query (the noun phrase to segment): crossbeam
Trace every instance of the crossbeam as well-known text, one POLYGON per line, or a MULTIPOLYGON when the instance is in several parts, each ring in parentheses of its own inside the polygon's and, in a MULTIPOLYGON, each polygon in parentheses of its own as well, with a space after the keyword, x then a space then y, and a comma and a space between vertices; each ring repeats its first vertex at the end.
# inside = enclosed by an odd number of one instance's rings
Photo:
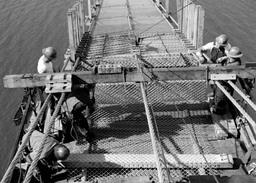
MULTIPOLYGON (((256 68, 247 68, 244 66, 222 67, 201 66, 199 67, 194 67, 172 68, 152 68, 148 69, 144 68, 142 69, 142 73, 137 70, 128 71, 127 72, 125 68, 122 73, 110 74, 96 74, 92 71, 75 72, 71 72, 72 76, 76 76, 81 80, 87 83, 109 83, 132 82, 139 82, 157 80, 165 81, 170 80, 208 80, 212 74, 235 74, 239 77, 244 78, 252 78, 256 77, 256 68)), ((35 87, 44 86, 48 83, 47 78, 49 74, 22 74, 18 75, 7 75, 3 78, 4 88, 16 88, 35 87)), ((63 73, 55 73, 51 74, 57 77, 58 79, 57 75, 63 75, 63 73)))
MULTIPOLYGON (((80 167, 87 168, 156 168, 155 158, 153 154, 71 154, 68 159, 63 162, 64 166, 68 168, 76 168, 80 167)), ((165 154, 166 159, 168 168, 209 168, 209 166, 216 168, 233 168, 233 160, 232 155, 222 154, 174 154, 176 155, 169 154, 165 154)))

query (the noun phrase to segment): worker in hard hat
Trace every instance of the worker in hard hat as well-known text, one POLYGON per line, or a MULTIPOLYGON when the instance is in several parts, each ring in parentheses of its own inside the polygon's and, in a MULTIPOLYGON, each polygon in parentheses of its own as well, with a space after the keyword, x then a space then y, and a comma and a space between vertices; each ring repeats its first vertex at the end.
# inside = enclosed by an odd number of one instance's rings
MULTIPOLYGON (((39 74, 47 73, 51 73, 55 72, 55 70, 52 62, 56 59, 57 55, 57 52, 55 48, 51 47, 47 47, 47 48, 42 49, 42 54, 43 54, 39 59, 37 67, 37 70, 39 74)), ((59 93, 55 93, 51 99, 50 102, 51 115, 54 111, 54 110, 56 103, 60 97, 60 95, 59 93)), ((42 90, 38 91, 43 93, 45 87, 41 87, 39 88, 42 90)))
MULTIPOLYGON (((220 114, 223 114, 227 112, 227 106, 229 107, 229 111, 232 111, 233 106, 232 104, 223 92, 217 87, 216 86, 214 93, 215 95, 214 100, 215 98, 214 104, 215 102, 215 106, 212 111, 220 114)), ((222 61, 222 65, 225 66, 237 66, 241 65, 241 58, 243 55, 239 47, 231 47, 229 51, 227 52, 227 56, 224 57, 226 58, 222 61)), ((244 89, 246 94, 249 96, 252 89, 254 85, 254 79, 242 78, 241 78, 237 76, 237 78, 240 84, 242 89, 244 89)), ((227 92, 229 92, 232 97, 234 91, 233 87, 230 86, 227 81, 223 80, 224 81, 219 81, 221 85, 225 88, 227 92)), ((231 81, 235 84, 236 82, 236 80, 231 81)))
POLYGON ((94 112, 95 108, 94 89, 95 85, 89 84, 82 84, 81 86, 72 89, 72 93, 69 94, 65 102, 67 105, 69 116, 71 118, 71 122, 72 128, 70 129, 66 129, 70 125, 68 124, 63 124, 64 128, 64 136, 66 135, 73 134, 74 141, 75 140, 77 140, 77 145, 82 144, 88 142, 91 144, 93 140, 94 135, 89 127, 89 121, 92 126, 91 114, 94 112), (70 132, 71 129, 71 134, 70 132))
POLYGON ((227 53, 231 47, 232 46, 228 43, 228 39, 227 35, 223 34, 222 34, 217 37, 216 38, 214 42, 210 42, 206 44, 197 50, 196 54, 198 57, 199 61, 201 64, 210 63, 218 63, 218 61, 217 60, 222 57, 226 56, 227 53), (208 51, 210 56, 207 56, 208 51))
POLYGON ((39 74, 46 73, 53 73, 54 71, 54 69, 52 61, 57 58, 57 53, 55 49, 56 48, 51 47, 47 47, 42 50, 42 54, 43 54, 40 58, 38 62, 37 69, 37 70, 39 74))
MULTIPOLYGON (((34 182, 51 183, 51 175, 56 172, 56 168, 57 166, 60 170, 60 167, 64 168, 62 166, 58 166, 58 163, 63 160, 67 159, 70 153, 69 149, 64 145, 59 143, 57 140, 50 136, 48 136, 46 142, 43 146, 43 149, 36 168, 33 175, 34 182)), ((30 163, 35 159, 37 154, 40 149, 41 144, 45 134, 42 133, 36 130, 32 132, 27 148, 26 157, 27 162, 30 163)))

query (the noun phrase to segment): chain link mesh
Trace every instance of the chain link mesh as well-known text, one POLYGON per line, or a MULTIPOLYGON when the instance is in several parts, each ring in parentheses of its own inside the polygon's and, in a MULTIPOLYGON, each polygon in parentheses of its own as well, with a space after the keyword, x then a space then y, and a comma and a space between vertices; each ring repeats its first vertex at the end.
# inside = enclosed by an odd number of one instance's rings
MULTIPOLYGON (((201 81, 179 81, 159 82, 157 81, 147 84, 147 96, 150 107, 154 112, 154 116, 157 123, 156 127, 160 138, 160 143, 164 153, 173 154, 204 154, 218 153, 215 146, 207 140, 214 132, 214 127, 211 120, 206 101, 206 81, 201 81)), ((96 148, 90 153, 97 154, 105 153, 110 154, 153 154, 149 131, 139 85, 135 83, 114 83, 110 84, 97 84, 95 94, 97 101, 97 110, 92 114, 93 124, 93 129, 96 135, 96 148)), ((145 175, 152 176, 154 180, 158 181, 156 168, 87 168, 87 180, 92 181, 107 182, 114 178, 145 175)), ((213 164, 209 164, 202 168, 174 168, 170 169, 170 173, 173 180, 179 180, 185 176, 203 174, 213 174, 220 173, 215 169, 211 169, 218 166, 213 164)), ((81 174, 81 169, 70 170, 70 177, 74 177, 75 174, 81 174)), ((78 148, 84 149, 88 148, 88 144, 84 146, 78 146, 78 148)))
MULTIPOLYGON (((136 68, 137 62, 132 52, 136 52, 136 39, 134 34, 130 32, 125 32, 121 33, 115 33, 91 36, 89 33, 85 33, 77 51, 76 56, 82 58, 77 70, 90 70, 88 63, 92 65, 105 64, 121 64, 121 66, 131 68, 136 68)), ((142 60, 147 66, 152 67, 185 67, 194 65, 194 67, 197 63, 194 57, 187 53, 186 43, 184 43, 182 39, 180 39, 179 35, 174 33, 159 34, 153 33, 144 33, 138 37, 137 42, 141 51, 142 60), (180 54, 185 53, 187 54, 180 54)))

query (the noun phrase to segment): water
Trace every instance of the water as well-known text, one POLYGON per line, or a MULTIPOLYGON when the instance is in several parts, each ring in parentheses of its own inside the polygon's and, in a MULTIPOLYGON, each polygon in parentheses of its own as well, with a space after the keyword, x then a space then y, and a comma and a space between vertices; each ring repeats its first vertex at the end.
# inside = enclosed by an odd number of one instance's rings
MULTIPOLYGON (((58 59, 55 65, 60 66, 63 60, 63 55, 68 45, 66 11, 76 1, 64 0, 0 0, 0 36, 0 78, 7 74, 30 73, 36 72, 37 61, 41 54, 41 49, 50 45, 55 47, 58 51, 58 59)), ((225 33, 230 37, 230 41, 232 45, 240 47, 245 55, 243 58, 244 61, 254 61, 254 57, 256 52, 256 13, 256 0, 199 0, 198 3, 203 5, 206 10, 204 42, 212 41, 218 34, 225 33)), ((12 148, 11 144, 15 143, 16 136, 18 135, 18 129, 12 122, 12 118, 21 100, 22 93, 22 89, 7 89, 3 88, 2 78, 0 81, 0 105, 1 109, 0 116, 0 163, 0 177, 2 177, 3 172, 6 168, 6 163, 10 160, 12 148)))

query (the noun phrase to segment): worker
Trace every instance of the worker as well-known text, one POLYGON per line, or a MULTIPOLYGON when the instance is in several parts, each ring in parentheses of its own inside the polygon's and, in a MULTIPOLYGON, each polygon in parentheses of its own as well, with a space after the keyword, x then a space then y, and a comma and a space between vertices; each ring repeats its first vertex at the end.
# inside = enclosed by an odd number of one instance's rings
MULTIPOLYGON (((51 73, 55 72, 55 70, 52 62, 56 59, 57 55, 57 52, 55 48, 51 47, 47 47, 47 48, 42 49, 42 54, 43 54, 40 58, 38 62, 37 69, 38 73, 40 74, 47 73, 51 73)), ((60 97, 60 93, 54 93, 52 98, 51 98, 49 106, 50 108, 50 113, 53 114, 56 104, 60 97)), ((39 87, 40 96, 41 95, 45 89, 45 87, 39 87)))
MULTIPOLYGON (((93 113, 95 109, 94 108, 95 100, 93 95, 94 85, 88 85, 82 85, 77 88, 73 89, 73 91, 68 97, 66 101, 67 106, 70 110, 70 112, 72 120, 72 124, 74 131, 75 137, 74 137, 77 141, 77 145, 82 144, 86 142, 87 141, 90 143, 94 142, 93 141, 93 134, 89 127, 88 120, 92 124, 90 117, 92 113, 93 113)), ((69 129, 65 129, 65 125, 63 125, 65 130, 64 134, 68 134, 69 129)))
POLYGON ((222 65, 227 66, 237 66, 242 64, 241 62, 241 58, 243 55, 239 47, 233 46, 235 47, 231 47, 229 51, 227 52, 226 56, 225 56, 220 59, 219 58, 219 63, 222 63, 222 65))
POLYGON ((222 34, 217 37, 216 38, 214 42, 210 42, 206 44, 200 48, 199 49, 196 53, 199 59, 199 61, 201 64, 210 63, 217 63, 217 59, 223 57, 224 55, 225 57, 227 52, 231 47, 232 46, 228 43, 228 39, 227 35, 223 34, 222 34), (205 54, 209 51, 210 53, 210 57, 208 58, 209 57, 205 54))
MULTIPOLYGON (((226 96, 219 88, 215 86, 214 91, 214 105, 212 109, 211 108, 212 112, 214 112, 218 114, 225 114, 227 111, 227 106, 229 106, 229 111, 232 111, 233 106, 230 102, 228 98, 226 96)), ((222 65, 225 66, 237 66, 241 65, 241 58, 243 55, 241 51, 238 47, 231 47, 226 56, 224 56, 222 61, 221 62, 222 65)), ((252 80, 250 79, 244 79, 237 76, 237 78, 242 88, 243 89, 244 89, 246 94, 249 95, 253 87, 252 80)), ((223 80, 224 81, 219 81, 220 83, 227 91, 232 96, 234 91, 233 87, 230 86, 227 81, 223 80)), ((231 82, 236 83, 236 79, 231 82)))
POLYGON ((39 74, 46 73, 53 73, 54 71, 54 69, 52 61, 57 58, 57 54, 56 50, 52 47, 47 47, 42 50, 42 54, 43 54, 40 58, 38 62, 37 69, 37 70, 39 74))
MULTIPOLYGON (((69 149, 64 145, 59 143, 57 140, 52 137, 48 137, 45 144, 44 143, 43 149, 36 168, 33 175, 32 182, 49 183, 51 183, 51 175, 55 173, 56 173, 57 167, 59 168, 58 163, 63 160, 67 159, 70 153, 69 149)), ((25 154, 27 162, 30 163, 34 160, 40 148, 40 146, 45 134, 42 133, 36 130, 34 130, 31 135, 25 154)))

